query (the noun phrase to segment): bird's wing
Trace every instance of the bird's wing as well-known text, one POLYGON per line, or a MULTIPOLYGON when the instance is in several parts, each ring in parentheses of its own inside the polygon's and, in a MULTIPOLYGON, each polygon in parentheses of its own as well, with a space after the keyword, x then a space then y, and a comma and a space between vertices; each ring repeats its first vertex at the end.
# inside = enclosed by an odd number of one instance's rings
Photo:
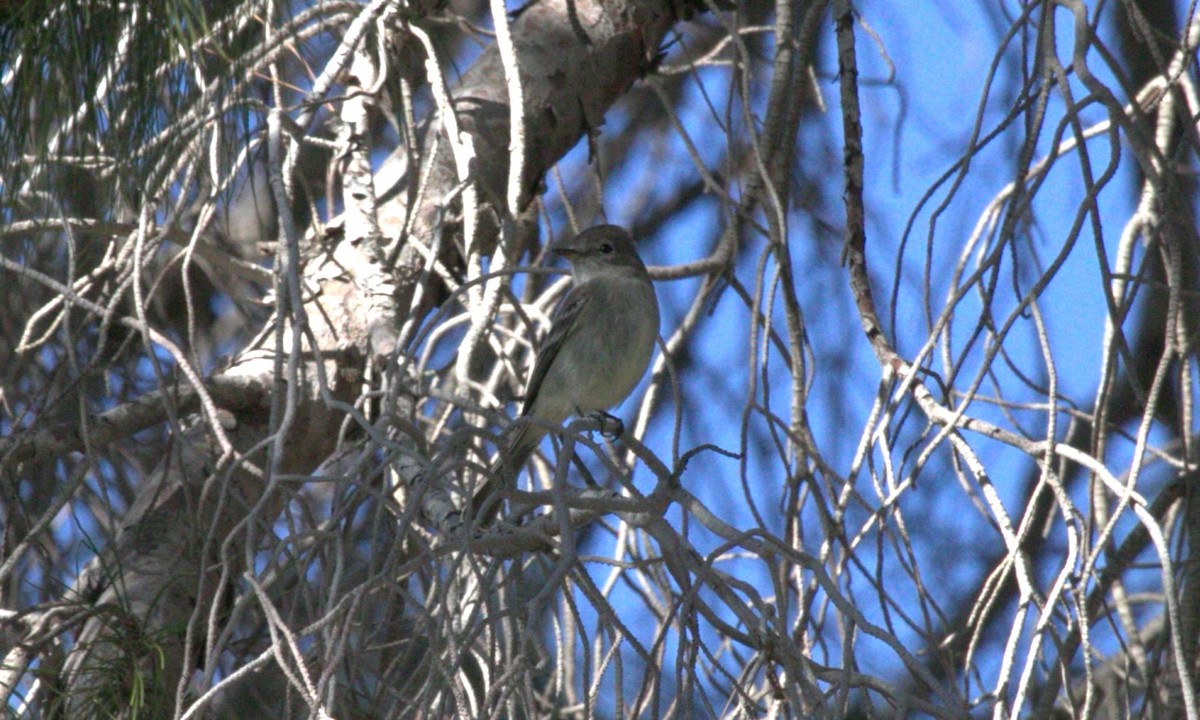
POLYGON ((526 387, 522 415, 528 415, 534 406, 543 382, 554 360, 570 335, 577 330, 576 320, 587 305, 591 294, 585 284, 573 287, 556 308, 551 319, 551 329, 545 341, 538 352, 533 371, 526 387))

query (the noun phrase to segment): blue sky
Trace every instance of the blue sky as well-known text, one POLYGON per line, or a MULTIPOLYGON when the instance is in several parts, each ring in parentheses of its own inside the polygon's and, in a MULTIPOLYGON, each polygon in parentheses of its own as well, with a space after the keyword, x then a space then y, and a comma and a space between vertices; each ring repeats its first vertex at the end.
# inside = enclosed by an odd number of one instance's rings
MULTIPOLYGON (((900 352, 910 359, 929 335, 921 291, 929 242, 930 303, 936 316, 944 304, 951 272, 984 209, 1012 178, 1023 133, 1020 121, 975 155, 961 185, 934 222, 934 211, 947 197, 947 185, 934 185, 963 156, 981 106, 981 137, 999 124, 1019 88, 1020 41, 1007 47, 986 97, 984 92, 1005 29, 984 3, 858 3, 878 42, 858 27, 858 51, 866 162, 867 244, 876 301, 900 352), (911 231, 900 267, 896 329, 886 318, 900 244, 911 218, 911 231)), ((823 43, 818 76, 828 110, 802 129, 797 161, 811 177, 824 177, 825 205, 789 215, 794 270, 813 354, 811 395, 807 409, 825 460, 845 475, 878 390, 879 368, 860 329, 844 271, 839 265, 841 215, 840 111, 832 34, 823 43), (813 234, 814 217, 834 232, 813 234)), ((1091 405, 1099 372, 1105 312, 1098 246, 1111 264, 1116 241, 1136 202, 1134 160, 1123 152, 1116 176, 1100 193, 1101 237, 1086 226, 1070 248, 1065 244, 1085 196, 1075 154, 1062 157, 1035 197, 1032 218, 1017 238, 1018 268, 1006 251, 992 308, 999 323, 1017 309, 1014 276, 1024 294, 1063 249, 1070 251, 1038 303, 1048 332, 1061 397, 1085 409, 1091 405)), ((904 515, 915 524, 914 547, 931 596, 948 607, 979 582, 978 543, 1003 547, 954 479, 943 447, 900 500, 904 515)), ((746 308, 727 291, 692 343, 700 368, 689 368, 683 450, 706 441, 737 451, 749 351, 745 344, 746 308)), ((682 482, 724 520, 742 529, 755 527, 734 461, 708 455, 682 482)), ((698 257, 724 225, 715 201, 679 217, 659 236, 644 240, 643 253, 650 264, 673 264, 698 257)), ((656 174, 665 189, 696 174, 677 140, 651 167, 635 167, 636 176, 610 176, 604 194, 609 221, 631 223, 640 199, 622 194, 646 185, 643 174, 656 174)), ((1032 460, 1004 445, 968 434, 1014 523, 1020 521, 1021 482, 1036 469, 1032 460)), ((764 449, 749 449, 748 487, 771 531, 778 532, 778 509, 785 481, 777 458, 764 449)), ((709 163, 722 156, 727 141, 695 86, 678 112, 685 128, 709 163)), ((1028 313, 1016 319, 1003 347, 1020 372, 1043 384, 1048 373, 1028 313)), ((1045 434, 1045 411, 1003 411, 988 403, 974 402, 968 412, 1004 427, 1045 434)), ((660 282, 666 334, 691 300, 697 281, 660 282)), ((960 303, 949 335, 957 349, 970 340, 982 306, 976 294, 960 303)), ((901 669, 893 653, 862 637, 855 653, 865 671, 891 673, 901 669)), ((989 366, 1007 401, 1034 402, 1042 396, 1017 384, 1017 378, 1000 357, 989 366)), ((906 474, 913 458, 904 455, 926 423, 911 407, 890 458, 906 474)), ((789 379, 777 354, 772 360, 772 409, 787 418, 789 379)), ((1035 158, 1045 157, 1066 108, 1053 92, 1035 158)), ((664 406, 646 442, 662 455, 669 454, 672 407, 664 406)), ((965 391, 985 357, 978 338, 954 387, 965 391)), ((720 69, 700 73, 709 97, 725 98, 728 75, 720 69)), ((1073 38, 1070 15, 1058 11, 1060 59, 1068 65, 1073 38)), ((1097 175, 1111 154, 1106 135, 1087 143, 1097 175)), ((1117 442, 1106 459, 1117 474, 1128 464, 1130 448, 1117 442)), ((1093 51, 1088 57, 1091 70, 1119 95, 1120 87, 1093 51)), ((761 565, 748 561, 730 566, 767 589, 761 565)), ((857 475, 857 491, 876 505, 879 500, 864 470, 857 475)), ((988 683, 997 667, 996 655, 985 652, 977 662, 988 683)), ((868 590, 861 609, 876 623, 884 618, 868 590)), ((621 104, 611 111, 603 132, 621 132, 621 104)), ((583 170, 579 148, 562 164, 564 174, 583 170)), ((1099 32, 1113 45, 1109 16, 1119 9, 1109 3, 1099 32)), ((1106 117, 1095 105, 1080 113, 1085 127, 1106 117)), ((737 270, 742 281, 752 283, 755 252, 737 270)), ((1077 102, 1087 91, 1073 75, 1070 82, 1077 102)), ((782 305, 775 303, 775 328, 784 331, 782 305)), ((693 538, 701 550, 715 541, 698 532, 693 538)), ((1061 519, 1050 537, 1052 545, 1063 541, 1061 519)), ((979 395, 994 396, 992 380, 986 378, 979 395)), ((897 584, 892 593, 911 598, 911 587, 897 584)), ((1163 476, 1152 469, 1146 480, 1152 489, 1163 476)), ((1072 499, 1086 513, 1086 495, 1079 491, 1072 499)), ((870 565, 873 540, 863 544, 864 561, 870 565)), ((1044 568, 1043 591, 1058 567, 1044 568)), ((1002 3, 1010 18, 1020 10, 1014 3, 1002 3)), ((1131 528, 1125 521, 1118 526, 1118 539, 1131 528)), ((931 367, 945 377, 940 356, 931 367)), ((867 516, 851 514, 850 529, 867 516)), ((885 569, 884 576, 896 580, 900 571, 885 569)), ((1066 417, 1060 415, 1058 437, 1065 431, 1066 417)), ((627 417, 639 395, 623 406, 627 417)), ((821 537, 811 516, 814 543, 821 537)), ((899 562, 889 549, 885 563, 899 562)))
MULTIPOLYGON (((868 258, 877 303, 899 352, 910 358, 929 336, 921 287, 926 280, 926 247, 932 242, 928 272, 934 313, 943 305, 954 264, 985 207, 1012 178, 1021 127, 1017 125, 975 156, 961 186, 933 224, 933 210, 947 198, 944 185, 921 207, 922 199, 965 152, 979 107, 984 135, 995 127, 1014 100, 1019 45, 1009 48, 987 98, 983 95, 1004 28, 985 3, 890 3, 871 0, 857 4, 873 34, 857 28, 865 147, 868 258), (898 274, 896 327, 891 327, 888 301, 898 274), (904 257, 898 248, 911 221, 904 257)), ((811 394, 806 407, 823 458, 845 478, 879 389, 880 368, 863 337, 841 261, 841 124, 832 23, 826 19, 817 76, 828 110, 805 120, 796 152, 797 175, 820 192, 799 199, 788 219, 793 268, 810 344, 811 394)), ((645 443, 669 460, 674 412, 684 411, 682 451, 706 442, 737 452, 744 417, 758 443, 749 444, 742 477, 738 461, 708 454, 693 460, 681 482, 724 521, 747 531, 760 523, 748 507, 752 498, 767 532, 782 532, 781 504, 787 481, 761 414, 744 414, 752 351, 746 340, 747 310, 732 289, 715 298, 691 343, 681 410, 665 392, 645 443)), ((1109 256, 1134 203, 1133 160, 1124 154, 1119 172, 1101 195, 1102 238, 1086 227, 1041 299, 1062 395, 1082 407, 1090 406, 1099 369, 1104 312, 1098 251, 1109 256)), ((977 513, 950 469, 948 452, 942 448, 899 502, 911 526, 927 592, 947 607, 979 582, 979 545, 997 546, 998 536, 977 513)), ((1025 291, 1062 247, 1083 196, 1073 157, 1065 157, 1040 190, 1033 207, 1034 222, 1020 235, 1018 280, 1025 291)), ((648 201, 697 176, 678 138, 672 136, 640 149, 645 159, 607 177, 602 200, 607 221, 632 225, 648 201)), ((710 197, 670 221, 656 237, 642 238, 642 254, 650 265, 669 265, 702 257, 726 222, 720 204, 710 197)), ((726 69, 706 69, 693 78, 678 109, 681 122, 709 167, 717 167, 731 148, 709 103, 728 94, 730 77, 726 69)), ((1033 461, 1005 446, 968 434, 1010 514, 1019 513, 1019 479, 1029 476, 1033 461)), ((926 440, 924 417, 903 405, 891 430, 892 451, 871 453, 875 469, 890 459, 904 476, 926 440)), ((870 536, 858 549, 868 569, 877 552, 886 560, 882 576, 912 615, 918 616, 911 579, 899 571, 896 549, 870 536)), ((1039 381, 1047 374, 1028 318, 1018 318, 1004 346, 1021 371, 1039 381)), ((665 336, 675 329, 701 281, 692 279, 658 283, 665 336)), ((863 671, 897 678, 903 669, 890 649, 861 634, 854 653, 863 671)), ((757 398, 786 419, 792 379, 779 353, 769 351, 770 399, 757 398)), ((1046 425, 1045 412, 1026 410, 1007 415, 990 404, 975 402, 970 413, 1009 428, 1014 417, 1034 433, 1046 425)), ((767 569, 756 559, 728 559, 719 566, 771 595, 767 569)), ((881 624, 886 619, 865 572, 846 582, 869 620, 881 624)), ((647 612, 633 590, 618 585, 611 601, 637 635, 647 612)), ((581 142, 558 168, 571 188, 588 187, 587 146, 581 142)), ((625 129, 631 102, 658 102, 642 86, 611 110, 601 131, 610 136, 625 129)), ((1016 308, 1011 255, 1005 255, 994 310, 1001 321, 1016 308)), ((981 303, 970 297, 961 304, 950 334, 957 347, 969 341, 981 303)), ((1037 401, 1037 393, 1018 389, 1014 373, 999 360, 991 366, 1007 400, 1037 401)), ((735 274, 751 290, 763 238, 750 236, 750 248, 735 274)), ((1035 155, 1043 158, 1065 106, 1052 94, 1047 123, 1035 155)), ((873 508, 880 502, 866 467, 853 476, 855 489, 873 508)), ((965 390, 984 356, 978 341, 954 387, 965 390)), ((802 515, 810 552, 823 540, 811 504, 802 515)), ((692 523, 689 538, 702 553, 712 551, 720 542, 692 523)), ((842 637, 829 635, 820 662, 838 664, 842 637)), ((1116 443, 1107 460, 1117 473, 1129 462, 1129 447, 1116 443)), ((1098 167, 1108 155, 1106 137, 1088 142, 1098 167)), ((993 651, 977 661, 987 683, 998 662, 993 651)), ((77 519, 65 513, 55 530, 68 536, 78 531, 77 519)), ((557 234, 566 228, 552 188, 549 203, 557 234)), ((608 538, 595 533, 587 553, 609 554, 608 538)), ((868 514, 856 505, 847 516, 851 531, 866 521, 868 514)), ((641 390, 617 411, 630 425, 641 390)), ((1071 26, 1060 10, 1060 47, 1069 48, 1071 26)), ((771 304, 774 329, 784 333, 782 302, 771 304)), ((1092 69, 1102 81, 1119 90, 1097 58, 1092 69)), ((1083 112, 1085 125, 1103 119, 1099 107, 1083 112)), ((608 566, 589 565, 598 584, 608 576, 608 566)), ((640 470, 634 482, 647 491, 653 479, 640 470)), ((1146 483, 1161 481, 1162 468, 1151 468, 1146 483)), ((1010 16, 1020 10, 1015 2, 1000 3, 1010 16)), ((673 662, 676 640, 671 638, 667 658, 673 662)), ((1078 98, 1086 93, 1076 80, 1071 81, 1078 98)), ((681 516, 675 509, 668 518, 679 527, 681 516)), ((1097 637, 1101 647, 1112 646, 1112 638, 1097 637)), ((1061 521, 1050 540, 1061 542, 1061 521)), ((900 624, 898 634, 918 646, 900 624)), ((677 46, 666 63, 679 61, 677 46)), ((986 381, 979 393, 995 393, 986 381)), ((931 367, 945 375, 939 358, 931 367)), ((760 93, 752 101, 761 113, 760 93)))

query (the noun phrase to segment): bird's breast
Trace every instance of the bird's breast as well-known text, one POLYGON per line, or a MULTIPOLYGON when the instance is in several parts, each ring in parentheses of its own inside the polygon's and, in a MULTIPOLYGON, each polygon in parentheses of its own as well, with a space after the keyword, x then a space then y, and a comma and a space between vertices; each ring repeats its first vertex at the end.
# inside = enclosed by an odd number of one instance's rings
POLYGON ((572 344, 578 356, 569 360, 573 366, 590 370, 573 375, 578 379, 569 391, 577 411, 590 412, 608 409, 620 403, 633 389, 641 379, 652 355, 659 328, 658 308, 654 288, 643 281, 608 283, 606 301, 592 305, 586 322, 581 324, 578 342, 572 344))

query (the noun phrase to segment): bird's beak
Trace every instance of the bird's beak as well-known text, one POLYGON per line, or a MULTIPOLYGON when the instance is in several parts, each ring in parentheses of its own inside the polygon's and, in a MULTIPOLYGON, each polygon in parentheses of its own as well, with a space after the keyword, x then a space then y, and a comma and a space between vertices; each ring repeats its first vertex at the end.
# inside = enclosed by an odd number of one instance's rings
POLYGON ((580 250, 568 244, 558 245, 549 248, 552 252, 565 258, 569 259, 580 254, 580 250))

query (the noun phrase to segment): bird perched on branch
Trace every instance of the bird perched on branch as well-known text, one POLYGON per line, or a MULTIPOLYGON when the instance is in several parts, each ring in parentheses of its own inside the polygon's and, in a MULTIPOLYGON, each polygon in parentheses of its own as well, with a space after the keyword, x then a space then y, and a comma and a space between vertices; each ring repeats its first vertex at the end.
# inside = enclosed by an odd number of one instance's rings
MULTIPOLYGON (((652 355, 659 328, 658 303, 651 280, 628 232, 619 226, 599 224, 549 248, 568 260, 572 268, 573 286, 553 312, 550 331, 537 356, 525 392, 522 412, 508 433, 511 437, 492 465, 489 478, 473 500, 476 512, 494 491, 498 482, 514 485, 517 474, 551 426, 557 426, 573 413, 583 415, 605 411, 624 400, 641 379, 652 355)), ((498 502, 481 522, 489 523, 498 510, 498 502)))

